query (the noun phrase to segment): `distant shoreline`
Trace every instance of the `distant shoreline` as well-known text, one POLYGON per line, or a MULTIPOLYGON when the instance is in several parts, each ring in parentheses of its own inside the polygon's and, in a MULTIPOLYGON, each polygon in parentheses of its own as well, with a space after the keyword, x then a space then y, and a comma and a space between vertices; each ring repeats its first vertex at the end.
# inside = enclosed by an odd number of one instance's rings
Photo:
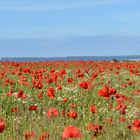
POLYGON ((4 57, 0 58, 0 61, 20 61, 18 62, 22 61, 20 62, 25 61, 60 61, 69 60, 67 61, 76 60, 91 60, 95 61, 93 60, 98 61, 112 61, 110 60, 115 61, 140 61, 140 55, 128 55, 124 56, 75 56, 59 57, 4 57))

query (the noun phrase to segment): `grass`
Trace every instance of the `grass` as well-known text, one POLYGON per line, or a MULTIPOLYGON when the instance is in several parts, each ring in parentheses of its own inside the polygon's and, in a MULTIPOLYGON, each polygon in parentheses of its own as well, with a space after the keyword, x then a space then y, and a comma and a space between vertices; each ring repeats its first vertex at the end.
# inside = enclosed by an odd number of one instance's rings
POLYGON ((107 62, 85 61, 51 61, 49 62, 31 62, 27 63, 7 62, 1 62, 0 65, 0 118, 4 120, 5 126, 4 132, 0 134, 0 140, 26 140, 24 139, 39 140, 42 132, 47 131, 49 134, 49 140, 61 140, 64 128, 70 125, 73 125, 79 128, 82 134, 81 140, 92 140, 90 139, 99 140, 139 140, 140 126, 137 126, 137 130, 133 129, 133 120, 139 120, 140 106, 139 98, 140 98, 140 62, 107 62), (105 85, 116 89, 117 93, 110 95, 109 99, 98 95, 99 90, 103 89, 105 85), (55 107, 59 113, 57 116, 48 117, 47 113, 50 107, 55 107), (100 130, 87 129, 88 123, 92 123, 104 127, 100 130), (119 110, 115 110, 118 104, 123 104, 127 107, 124 114, 121 114, 119 110), (47 91, 50 87, 55 89, 55 97, 51 98, 47 96, 47 91), (90 84, 86 90, 78 85, 83 81, 88 81, 90 84), (15 97, 19 90, 22 90, 27 97, 25 98, 15 97), (76 111, 77 114, 77 118, 72 118, 67 115, 69 111, 76 111), (115 94, 123 95, 127 98, 118 102, 115 97, 115 94), (92 113, 89 108, 93 103, 97 109, 97 113, 92 113), (25 132, 33 131, 35 135, 25 138, 25 132), (38 105, 36 110, 29 111, 30 105, 38 105), (42 86, 40 89, 33 81, 40 82, 42 86), (13 90, 12 95, 9 97, 5 95, 12 89, 13 90), (72 78, 73 82, 68 84, 67 80, 68 78, 72 78), (39 92, 43 92, 42 98, 38 98, 39 92), (17 108, 17 112, 11 112, 11 108, 17 108), (62 90, 58 90, 58 85, 62 85, 62 90), (125 118, 125 121, 121 123, 120 118, 125 118), (97 77, 92 77, 92 73, 96 73, 97 77), (47 81, 52 78, 52 84, 47 81), (60 112, 65 111, 65 116, 60 112), (126 128, 131 124, 131 129, 126 128), (13 80, 7 82, 6 79, 13 80), (108 108, 111 103, 112 108, 108 108), (29 83, 26 86, 25 82, 29 83), (129 73, 133 70, 133 73, 129 73))

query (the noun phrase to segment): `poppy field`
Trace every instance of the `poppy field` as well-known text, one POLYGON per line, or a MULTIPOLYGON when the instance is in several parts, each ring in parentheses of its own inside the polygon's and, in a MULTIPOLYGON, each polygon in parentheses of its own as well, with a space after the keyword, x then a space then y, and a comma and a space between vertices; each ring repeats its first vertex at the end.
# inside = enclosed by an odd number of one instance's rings
POLYGON ((129 62, 97 61, 47 61, 45 62, 0 62, 0 140, 66 140, 70 138, 85 140, 140 140, 140 62, 129 62))

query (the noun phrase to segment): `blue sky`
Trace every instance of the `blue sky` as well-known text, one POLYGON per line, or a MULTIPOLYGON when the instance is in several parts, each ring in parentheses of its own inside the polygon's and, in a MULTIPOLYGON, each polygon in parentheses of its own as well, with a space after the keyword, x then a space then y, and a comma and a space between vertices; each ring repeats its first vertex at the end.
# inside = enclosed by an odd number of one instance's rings
POLYGON ((0 57, 7 56, 38 56, 36 57, 45 56, 65 56, 96 55, 127 55, 140 54, 140 26, 140 0, 0 0, 0 57))

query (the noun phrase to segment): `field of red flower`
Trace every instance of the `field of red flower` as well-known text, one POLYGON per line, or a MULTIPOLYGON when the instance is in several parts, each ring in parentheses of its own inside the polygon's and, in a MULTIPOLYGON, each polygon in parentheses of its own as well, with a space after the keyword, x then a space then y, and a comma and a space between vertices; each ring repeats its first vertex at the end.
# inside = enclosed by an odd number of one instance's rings
POLYGON ((82 140, 138 140, 140 136, 140 66, 140 62, 128 62, 82 61, 50 61, 46 62, 0 62, 0 140, 47 140, 45 139, 54 140, 66 140, 70 138, 78 138, 82 140))

